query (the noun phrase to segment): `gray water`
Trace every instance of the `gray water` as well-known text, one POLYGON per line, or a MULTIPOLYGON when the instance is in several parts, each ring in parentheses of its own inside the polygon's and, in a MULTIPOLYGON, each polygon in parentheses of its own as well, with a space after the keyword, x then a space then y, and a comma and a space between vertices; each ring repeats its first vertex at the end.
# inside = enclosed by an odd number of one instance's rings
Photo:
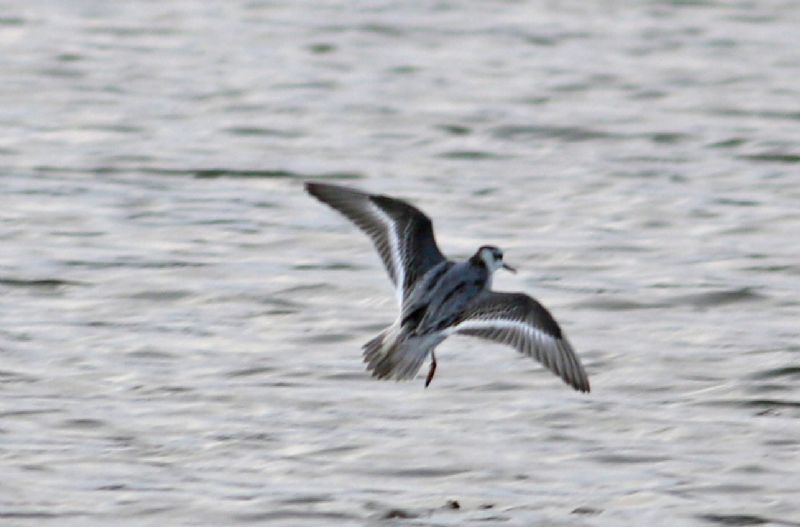
POLYGON ((0 1, 0 525, 428 525, 591 526, 800 525, 800 258, 800 11, 795 1, 583 2, 508 1, 416 2, 163 2, 0 1), (347 222, 303 193, 302 181, 312 178, 405 197, 432 215, 442 249, 452 257, 467 257, 479 244, 497 243, 521 272, 497 276, 495 287, 532 293, 555 313, 589 371, 594 391, 582 396, 515 351, 468 338, 453 338, 441 346, 434 385, 372 381, 361 364, 360 346, 396 316, 391 286, 367 239, 347 222))

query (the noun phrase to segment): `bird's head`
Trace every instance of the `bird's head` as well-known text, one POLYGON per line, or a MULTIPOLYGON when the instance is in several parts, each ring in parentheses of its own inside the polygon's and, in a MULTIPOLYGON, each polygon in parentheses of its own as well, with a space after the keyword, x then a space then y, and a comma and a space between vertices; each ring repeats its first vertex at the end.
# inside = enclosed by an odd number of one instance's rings
POLYGON ((492 273, 500 268, 503 268, 513 273, 516 273, 516 269, 503 262, 503 251, 494 246, 481 246, 478 250, 473 259, 483 262, 486 266, 490 273, 492 273))

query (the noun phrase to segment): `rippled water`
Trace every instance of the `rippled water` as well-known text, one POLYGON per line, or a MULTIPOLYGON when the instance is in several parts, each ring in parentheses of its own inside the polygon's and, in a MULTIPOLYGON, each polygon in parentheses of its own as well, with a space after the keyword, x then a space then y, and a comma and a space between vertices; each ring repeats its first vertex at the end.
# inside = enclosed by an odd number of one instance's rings
POLYGON ((0 519, 4 525, 245 525, 712 525, 800 525, 800 267, 797 238, 800 227, 800 14, 794 2, 319 2, 42 2, 0 2, 0 191, 0 519), (594 391, 588 396, 574 393, 541 367, 507 349, 464 338, 444 343, 434 384, 373 382, 363 370, 359 346, 395 317, 390 284, 363 234, 301 192, 306 177, 407 197, 433 216, 441 246, 453 257, 465 257, 483 242, 499 244, 520 274, 497 276, 497 288, 532 292, 555 312, 587 366, 594 391))

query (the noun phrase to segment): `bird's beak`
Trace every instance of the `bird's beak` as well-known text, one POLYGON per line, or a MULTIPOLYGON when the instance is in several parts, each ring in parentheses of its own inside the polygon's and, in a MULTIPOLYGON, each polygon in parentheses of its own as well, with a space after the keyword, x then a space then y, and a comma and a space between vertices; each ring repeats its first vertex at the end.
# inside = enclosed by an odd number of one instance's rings
POLYGON ((516 274, 517 270, 517 269, 505 263, 503 263, 502 268, 503 268, 511 272, 512 273, 516 274))

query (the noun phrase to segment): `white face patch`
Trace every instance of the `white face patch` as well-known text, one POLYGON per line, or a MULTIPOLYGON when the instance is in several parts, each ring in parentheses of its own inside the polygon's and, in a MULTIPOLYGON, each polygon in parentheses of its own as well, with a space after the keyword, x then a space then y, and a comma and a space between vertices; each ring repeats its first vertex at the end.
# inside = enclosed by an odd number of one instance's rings
POLYGON ((502 259, 497 259, 494 254, 494 251, 490 248, 483 248, 480 254, 482 259, 491 273, 499 269, 502 265, 502 259))

